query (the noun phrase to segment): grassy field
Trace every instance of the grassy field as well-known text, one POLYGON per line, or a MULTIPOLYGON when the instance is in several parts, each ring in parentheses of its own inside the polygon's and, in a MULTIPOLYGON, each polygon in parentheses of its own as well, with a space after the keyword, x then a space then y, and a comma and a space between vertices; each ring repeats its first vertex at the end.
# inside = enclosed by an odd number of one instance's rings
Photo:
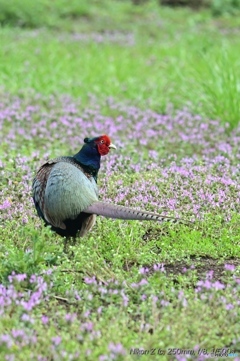
POLYGON ((209 10, 170 9, 158 6, 152 1, 137 7, 126 1, 57 1, 48 6, 44 0, 35 5, 26 0, 17 6, 14 0, 7 2, 0 0, 1 43, 0 50, 0 119, 1 141, 0 165, 1 179, 0 202, 1 219, 0 270, 0 359, 8 361, 34 360, 38 361, 81 360, 97 361, 150 359, 155 360, 188 360, 225 359, 229 356, 236 361, 240 359, 239 289, 240 285, 240 194, 239 151, 240 147, 239 18, 227 16, 214 18, 209 10), (111 220, 98 217, 94 230, 84 238, 68 243, 45 227, 37 217, 31 197, 31 182, 38 167, 48 158, 77 153, 85 137, 108 133, 118 149, 103 159, 99 177, 100 198, 111 202, 192 220, 192 225, 111 220))

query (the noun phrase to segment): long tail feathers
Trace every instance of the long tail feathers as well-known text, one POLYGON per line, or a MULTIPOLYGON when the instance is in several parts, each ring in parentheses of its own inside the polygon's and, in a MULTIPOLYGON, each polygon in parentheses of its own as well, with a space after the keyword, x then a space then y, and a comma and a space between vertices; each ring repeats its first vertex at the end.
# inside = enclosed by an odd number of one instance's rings
POLYGON ((156 213, 144 211, 141 211, 126 207, 109 203, 99 201, 94 203, 84 210, 85 213, 95 214, 110 218, 129 220, 149 220, 162 222, 166 221, 174 223, 193 223, 189 221, 166 216, 162 216, 156 213))

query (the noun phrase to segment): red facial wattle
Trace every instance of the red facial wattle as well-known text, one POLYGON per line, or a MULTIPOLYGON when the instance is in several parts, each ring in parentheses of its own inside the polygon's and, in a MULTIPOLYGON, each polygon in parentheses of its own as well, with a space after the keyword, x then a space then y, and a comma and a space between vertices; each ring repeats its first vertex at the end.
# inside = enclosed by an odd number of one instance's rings
POLYGON ((112 144, 110 138, 106 135, 102 135, 104 136, 99 137, 96 141, 97 148, 100 155, 103 156, 108 154, 110 150, 110 148, 116 148, 114 144, 112 144))

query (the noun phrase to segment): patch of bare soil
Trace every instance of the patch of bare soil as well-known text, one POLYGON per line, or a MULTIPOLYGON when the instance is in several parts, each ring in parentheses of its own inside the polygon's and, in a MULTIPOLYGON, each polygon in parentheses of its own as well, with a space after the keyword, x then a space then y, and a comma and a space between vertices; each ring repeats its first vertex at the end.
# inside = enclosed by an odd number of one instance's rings
MULTIPOLYGON (((194 270, 197 274, 199 279, 205 278, 206 274, 210 271, 213 271, 212 280, 220 280, 224 275, 226 271, 225 264, 232 265, 236 267, 240 265, 240 259, 236 258, 237 259, 230 259, 223 262, 213 258, 207 257, 198 258, 192 257, 191 265, 182 261, 177 261, 174 263, 168 264, 164 264, 164 268, 167 274, 174 274, 172 275, 184 274, 188 271, 194 270)), ((153 267, 149 267, 150 269, 153 267)))

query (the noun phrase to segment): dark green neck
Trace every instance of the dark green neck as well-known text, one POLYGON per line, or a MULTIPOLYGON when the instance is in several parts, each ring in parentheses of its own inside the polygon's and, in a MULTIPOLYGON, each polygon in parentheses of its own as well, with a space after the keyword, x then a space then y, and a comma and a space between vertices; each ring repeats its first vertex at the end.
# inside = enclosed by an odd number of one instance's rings
POLYGON ((88 144, 84 144, 80 151, 72 157, 81 165, 81 166, 84 170, 87 173, 93 176, 95 180, 97 182, 97 178, 98 172, 100 168, 100 163, 101 157, 96 147, 92 145, 88 144))

